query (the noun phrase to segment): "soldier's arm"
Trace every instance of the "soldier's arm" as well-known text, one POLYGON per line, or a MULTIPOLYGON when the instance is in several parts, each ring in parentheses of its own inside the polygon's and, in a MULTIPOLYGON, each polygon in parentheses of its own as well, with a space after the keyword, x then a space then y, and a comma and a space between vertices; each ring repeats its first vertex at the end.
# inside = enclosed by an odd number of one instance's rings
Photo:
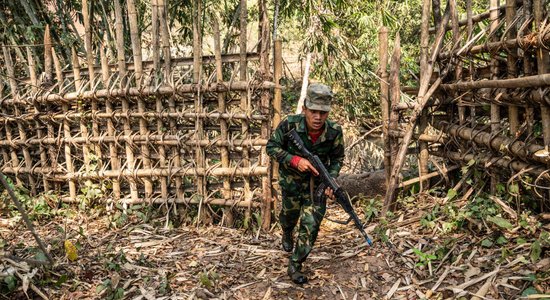
POLYGON ((286 148, 287 143, 285 133, 285 128, 288 128, 288 119, 281 122, 273 133, 266 146, 266 150, 269 156, 273 158, 281 164, 289 165, 293 155, 288 152, 286 148))

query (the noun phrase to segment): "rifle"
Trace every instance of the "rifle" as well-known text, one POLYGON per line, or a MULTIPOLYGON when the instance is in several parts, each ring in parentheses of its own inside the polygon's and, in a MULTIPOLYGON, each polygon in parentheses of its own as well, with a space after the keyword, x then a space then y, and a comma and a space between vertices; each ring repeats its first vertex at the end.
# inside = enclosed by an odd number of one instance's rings
POLYGON ((349 216, 348 221, 333 221, 340 224, 347 224, 353 220, 355 226, 361 233, 369 246, 372 246, 372 242, 364 230, 362 223, 356 214, 350 201, 349 196, 337 183, 332 177, 317 155, 312 154, 305 146, 297 132, 293 129, 286 134, 289 138, 302 154, 315 168, 319 173, 321 183, 316 190, 314 194, 314 199, 324 199, 325 195, 325 191, 327 187, 332 189, 336 201, 345 211, 349 216))

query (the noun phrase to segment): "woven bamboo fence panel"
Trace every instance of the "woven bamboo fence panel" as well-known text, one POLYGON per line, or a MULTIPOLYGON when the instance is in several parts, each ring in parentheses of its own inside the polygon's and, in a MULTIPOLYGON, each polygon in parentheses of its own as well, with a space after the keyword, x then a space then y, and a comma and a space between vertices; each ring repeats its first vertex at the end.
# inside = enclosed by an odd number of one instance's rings
MULTIPOLYGON (((270 200, 270 165, 265 149, 271 126, 271 95, 273 86, 269 70, 269 31, 264 1, 260 1, 259 42, 252 52, 247 51, 247 16, 246 1, 242 1, 239 45, 236 53, 221 53, 219 24, 215 17, 207 23, 202 20, 201 1, 195 1, 193 8, 193 57, 171 58, 168 21, 158 16, 166 15, 163 0, 153 0, 153 46, 149 59, 143 60, 139 32, 132 27, 133 0, 127 2, 128 7, 115 6, 117 13, 126 8, 129 15, 132 51, 124 50, 122 24, 115 24, 117 52, 108 51, 104 46, 91 47, 91 30, 86 30, 86 53, 82 54, 72 48, 72 62, 62 62, 57 55, 60 45, 51 46, 48 30, 44 39, 45 51, 44 70, 36 69, 36 58, 28 51, 28 61, 16 61, 12 48, 3 46, 0 105, 0 170, 18 184, 27 187, 33 195, 50 191, 64 195, 64 201, 76 202, 93 187, 100 188, 103 199, 117 203, 176 203, 246 207, 262 207, 265 217, 269 220, 270 200), (214 55, 203 55, 203 47, 206 37, 214 41, 214 55), (212 32, 212 36, 203 37, 201 32, 212 32), (18 74, 26 74, 28 78, 18 78, 18 74)), ((84 11, 84 27, 90 26, 84 11)))
MULTIPOLYGON (((381 78, 381 99, 384 122, 388 187, 385 204, 387 209, 393 205, 397 187, 419 182, 424 190, 430 189, 428 179, 461 168, 465 170, 474 163, 490 177, 485 186, 494 194, 503 185, 511 195, 520 198, 527 193, 542 200, 539 208, 549 210, 550 170, 550 64, 549 55, 550 45, 549 6, 546 0, 527 0, 485 1, 489 11, 476 15, 472 14, 472 1, 447 0, 444 12, 439 6, 439 0, 432 5, 429 0, 423 2, 420 54, 420 76, 417 86, 405 87, 400 84, 399 77, 400 50, 398 37, 392 54, 388 53, 387 28, 380 31, 382 66, 379 73, 381 78), (419 164, 418 178, 399 184, 398 177, 406 155, 414 154, 419 164), (443 157, 448 166, 437 165, 434 156, 443 157), (429 164, 435 164, 439 170, 430 173, 429 164), (391 64, 389 74, 385 64, 391 55, 391 64)), ((484 186, 472 187, 465 195, 470 195, 484 186)), ((465 186, 463 180, 454 187, 465 186)))

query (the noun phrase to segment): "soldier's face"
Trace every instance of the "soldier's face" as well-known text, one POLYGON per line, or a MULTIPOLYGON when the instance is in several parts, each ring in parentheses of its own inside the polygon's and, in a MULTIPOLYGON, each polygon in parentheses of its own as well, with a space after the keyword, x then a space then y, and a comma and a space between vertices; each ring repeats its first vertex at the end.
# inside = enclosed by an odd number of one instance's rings
POLYGON ((317 110, 311 110, 304 106, 303 109, 304 114, 306 119, 306 124, 308 128, 309 131, 318 131, 322 129, 325 122, 328 116, 329 112, 317 110))

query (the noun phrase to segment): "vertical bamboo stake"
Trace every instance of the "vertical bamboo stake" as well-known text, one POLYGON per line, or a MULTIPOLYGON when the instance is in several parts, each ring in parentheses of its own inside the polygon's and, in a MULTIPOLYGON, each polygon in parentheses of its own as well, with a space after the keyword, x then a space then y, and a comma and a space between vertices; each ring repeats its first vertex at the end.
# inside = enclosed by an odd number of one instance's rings
MULTIPOLYGON (((507 39, 512 39, 516 38, 516 31, 514 22, 516 15, 516 0, 506 0, 506 9, 505 9, 507 29, 506 28, 507 35, 507 39)), ((517 77, 517 70, 516 63, 518 59, 517 48, 514 47, 507 49, 507 78, 513 78, 517 77)), ((510 105, 508 108, 510 135, 515 138, 518 133, 519 127, 519 116, 518 107, 514 105, 510 105)))
MULTIPOLYGON (((491 41, 498 41, 498 37, 496 35, 496 31, 498 27, 499 4, 499 0, 491 0, 490 3, 490 35, 492 35, 491 41)), ((490 107, 490 113, 491 131, 495 134, 499 133, 500 127, 500 108, 498 104, 492 103, 490 107)), ((498 62, 495 54, 491 54, 491 79, 498 79, 498 62)), ((496 187, 499 181, 498 175, 494 173, 491 177, 491 182, 490 189, 492 194, 496 193, 496 187)))
MULTIPOLYGON (((85 39, 86 59, 88 67, 89 79, 89 83, 90 89, 94 89, 95 79, 94 63, 93 52, 92 35, 91 24, 91 17, 89 13, 89 7, 88 0, 82 0, 82 9, 83 19, 85 31, 85 39)), ((99 129, 99 125, 95 116, 97 112, 98 108, 97 99, 93 98, 91 101, 92 125, 92 135, 96 138, 100 136, 99 129)), ((100 165, 102 161, 101 145, 98 143, 92 145, 92 149, 95 155, 99 158, 97 162, 100 165)))
POLYGON ((164 72, 164 78, 165 82, 169 82, 171 73, 171 63, 170 40, 170 36, 168 26, 166 10, 168 0, 158 0, 158 12, 160 25, 162 45, 163 50, 164 72))
MULTIPOLYGON (((108 59, 106 51, 107 44, 108 42, 105 34, 103 43, 101 46, 100 51, 100 55, 102 71, 102 79, 105 90, 110 88, 109 83, 109 72, 108 59)), ((116 171, 120 169, 120 163, 119 161, 117 147, 116 148, 117 143, 109 143, 109 155, 111 166, 111 170, 116 171)), ((116 178, 112 178, 112 185, 114 197, 115 200, 119 200, 121 196, 120 185, 120 181, 116 178)), ((115 129, 112 118, 108 116, 107 121, 107 135, 111 137, 116 136, 115 129)), ((112 102, 111 97, 107 97, 105 101, 106 101, 106 108, 105 106, 106 113, 111 114, 113 113, 113 106, 112 102)))
POLYGON ((383 26, 379 30, 379 66, 380 88, 380 99, 382 118, 382 128, 384 143, 384 167, 386 178, 385 182, 387 187, 391 174, 391 150, 389 132, 389 117, 390 113, 389 96, 389 90, 387 66, 388 60, 388 28, 383 26))
MULTIPOLYGON (((546 104, 541 104, 541 113, 543 129, 543 137, 545 146, 550 146, 550 106, 546 104)), ((547 74, 550 70, 550 57, 547 49, 540 47, 536 52, 537 58, 538 74, 547 74)), ((541 32, 542 25, 544 21, 544 11, 545 9, 544 4, 545 0, 534 0, 533 3, 534 15, 535 31, 540 34, 541 32)), ((535 91, 543 96, 544 90, 542 88, 535 91)))
MULTIPOLYGON (((36 67, 32 52, 29 47, 26 47, 27 54, 28 58, 28 62, 29 74, 31 82, 31 90, 34 96, 38 92, 38 83, 36 73, 36 67)), ((42 168, 48 168, 46 148, 41 144, 39 146, 39 154, 42 168)), ((37 137, 40 141, 44 136, 40 120, 36 120, 36 130, 37 137)), ((44 191, 47 192, 50 190, 50 185, 46 175, 44 173, 42 176, 44 188, 44 191)), ((33 101, 34 111, 37 115, 40 113, 38 103, 33 101)))
MULTIPOLYGON (((52 47, 51 53, 55 67, 56 75, 57 80, 59 84, 59 91, 61 94, 63 82, 63 76, 61 64, 52 47)), ((70 143, 64 143, 64 147, 65 161, 67 172, 74 173, 74 167, 72 159, 72 151, 70 143)), ((66 139, 71 139, 71 131, 69 121, 66 117, 63 121, 63 134, 66 139)), ((69 180, 69 196, 72 201, 76 200, 76 185, 74 180, 69 180)), ((62 109, 65 114, 69 112, 69 105, 65 101, 62 105, 62 109)))
MULTIPOLYGON (((282 94, 281 80, 283 72, 282 51, 282 39, 277 39, 274 43, 274 81, 275 83, 274 98, 272 106, 273 108, 273 113, 272 130, 274 130, 279 124, 281 120, 282 94)), ((279 166, 277 161, 273 160, 272 163, 272 179, 278 179, 279 166)), ((273 198, 273 207, 276 208, 278 207, 277 202, 277 198, 275 195, 273 198)))
POLYGON ((121 88, 124 88, 126 83, 126 76, 127 72, 125 58, 124 36, 122 8, 119 0, 114 0, 115 16, 115 25, 116 39, 117 57, 118 69, 120 80, 120 84, 121 88))
MULTIPOLYGON (((202 0, 194 0, 193 3, 193 81, 198 87, 202 82, 201 78, 202 74, 202 38, 201 34, 202 12, 202 0)), ((206 198, 206 178, 201 175, 197 175, 197 192, 200 199, 199 212, 197 220, 197 224, 199 223, 202 217, 201 210, 203 202, 206 198)), ((205 169, 205 155, 204 150, 198 142, 195 151, 196 167, 205 169)), ((198 141, 202 140, 204 135, 203 120, 197 115, 195 122, 195 140, 198 141)), ((199 114, 203 112, 203 108, 202 95, 199 87, 198 89, 194 97, 195 112, 199 114)))
MULTIPOLYGON (((10 72, 8 65, 8 59, 11 65, 11 59, 9 51, 4 45, 2 48, 5 59, 5 64, 7 71, 8 76, 8 80, 10 87, 10 93, 12 98, 16 100, 16 95, 14 91, 14 85, 16 86, 16 82, 12 76, 10 76, 10 72)), ((16 150, 15 152, 15 147, 10 147, 10 155, 11 167, 15 168, 19 167, 19 160, 16 150)), ((13 140, 12 136, 12 132, 11 128, 10 123, 5 123, 5 131, 6 139, 9 141, 13 140)), ((2 105, 0 108, 4 114, 8 114, 6 105, 2 105)), ((22 186, 23 184, 20 178, 16 175, 16 184, 22 186)))
MULTIPOLYGON (((389 92, 391 104, 390 110, 389 123, 389 130, 393 131, 398 129, 399 116, 396 108, 400 101, 400 81, 399 77, 400 61, 401 50, 400 45, 400 36, 398 32, 394 42, 394 50, 392 55, 390 64, 389 85, 389 92)), ((397 154, 399 147, 399 143, 397 138, 393 138, 390 142, 390 153, 391 155, 390 160, 392 164, 396 161, 397 154)))
MULTIPOLYGON (((11 54, 8 48, 4 46, 3 48, 4 60, 6 68, 12 95, 14 100, 20 100, 19 92, 15 75, 15 69, 12 61, 11 54)), ((27 145, 21 145, 26 168, 30 169, 33 165, 32 159, 29 152, 27 145)), ((24 141, 28 140, 27 139, 26 130, 23 125, 21 121, 17 121, 17 125, 19 133, 19 138, 24 141)), ((36 195, 36 182, 33 176, 29 173, 28 177, 31 193, 31 195, 36 195)), ((13 103, 14 115, 15 117, 19 117, 21 114, 17 105, 19 104, 13 103)))
MULTIPOLYGON (((162 21, 159 20, 159 4, 159 0, 152 0, 152 30, 153 38, 152 42, 153 46, 153 66, 156 77, 159 73, 160 63, 159 36, 159 26, 162 21)), ((168 197, 168 186, 166 177, 160 177, 161 193, 161 198, 167 201, 168 197)), ((158 148, 160 168, 166 168, 166 151, 164 146, 160 145, 158 148)), ((163 110, 162 97, 158 96, 156 98, 156 111, 160 114, 163 110)), ((157 122, 157 131, 160 135, 164 130, 164 125, 162 119, 158 117, 157 122)), ((162 20, 162 15, 160 18, 162 20)))
MULTIPOLYGON (((74 78, 75 89, 80 95, 82 87, 80 68, 79 60, 76 51, 75 47, 71 47, 72 55, 72 63, 74 78)), ((83 143, 82 146, 83 158, 85 169, 86 171, 90 171, 90 151, 87 143, 83 143)), ((81 136, 86 139, 89 137, 87 125, 85 118, 80 117, 80 126, 81 136)), ((84 115, 85 111, 82 102, 79 99, 77 102, 77 110, 84 115)))
POLYGON ((51 36, 50 31, 48 23, 45 28, 44 35, 44 73, 45 74, 44 78, 44 82, 52 82, 53 78, 52 73, 53 75, 52 58, 52 47, 51 36))
MULTIPOLYGON (((429 26, 430 4, 430 0, 423 0, 422 8, 421 27, 421 38, 420 67, 420 76, 432 76, 426 72, 428 67, 429 43, 429 26)), ((420 140, 419 145, 420 150, 419 157, 419 178, 429 173, 428 166, 429 155, 428 152, 428 143, 420 140)), ((424 133, 428 126, 428 117, 427 110, 424 109, 421 115, 418 129, 420 134, 424 134, 424 133)), ((429 189, 429 180, 422 180, 420 184, 421 191, 429 189)), ((451 0, 451 3, 455 1, 451 0)))
MULTIPOLYGON (((467 40, 471 40, 473 32, 472 7, 472 0, 467 0, 466 2, 467 24, 467 40)), ((471 106, 470 107, 470 124, 473 129, 476 125, 476 109, 474 105, 473 105, 471 106)), ((471 59, 469 62, 469 81, 473 80, 474 67, 473 62, 471 59)), ((471 93, 469 95, 471 98, 471 93)))
MULTIPOLYGON (((240 5, 241 9, 240 14, 240 34, 239 39, 240 43, 239 78, 242 81, 247 81, 247 62, 246 58, 247 48, 247 17, 248 15, 247 0, 240 0, 240 5)), ((244 176, 244 200, 250 203, 252 199, 252 194, 250 186, 250 181, 248 177, 244 176)), ((249 114, 248 107, 249 105, 248 92, 244 90, 241 94, 241 110, 246 113, 249 114)), ((250 167, 250 160, 248 147, 243 145, 242 149, 243 167, 246 168, 250 167)), ((243 141, 249 139, 249 127, 247 122, 243 120, 241 123, 242 137, 243 141)), ((245 219, 249 220, 251 215, 250 204, 245 214, 245 219)))
POLYGON ((135 2, 134 0, 127 0, 128 16, 129 25, 130 29, 130 35, 131 39, 133 56, 135 77, 136 77, 136 85, 139 89, 141 87, 142 71, 142 64, 141 41, 140 32, 139 32, 135 2))
MULTIPOLYGON (((262 80, 270 80, 269 67, 270 38, 269 21, 267 14, 266 0, 259 0, 260 18, 259 26, 260 42, 259 46, 260 62, 260 72, 262 80)), ((262 229, 266 231, 270 230, 271 220, 272 199, 271 186, 271 175, 268 171, 268 174, 262 177, 262 181, 263 199, 261 209, 262 207, 262 229)), ((261 91, 260 108, 261 115, 269 116, 270 108, 270 91, 264 89, 261 91)), ((266 151, 266 147, 262 147, 260 158, 260 164, 270 170, 270 159, 266 151)), ((268 120, 263 120, 261 126, 261 134, 262 138, 267 139, 270 137, 270 124, 268 120)))
MULTIPOLYGON (((454 47, 459 47, 460 40, 458 11, 455 0, 449 2, 450 6, 451 19, 452 39, 454 47)), ((459 99, 457 106, 458 106, 459 122, 461 125, 465 123, 465 108, 463 102, 462 104, 462 99, 459 99)), ((455 65, 454 74, 454 78, 455 82, 461 81, 462 70, 462 66, 458 58, 455 65)))
MULTIPOLYGON (((223 72, 222 65, 220 32, 218 19, 218 15, 212 15, 212 20, 214 36, 214 46, 216 65, 216 82, 220 85, 223 81, 223 72)), ((228 176, 223 176, 223 185, 222 194, 225 200, 230 200, 232 197, 230 179, 228 176)), ((228 147, 224 146, 220 146, 221 160, 223 168, 229 168, 230 164, 228 147)), ((223 142, 228 141, 228 125, 226 119, 220 119, 220 138, 223 142)), ((225 225, 232 227, 234 219, 231 207, 227 207, 223 209, 223 216, 225 221, 225 225)), ((219 113, 226 113, 225 93, 218 92, 217 96, 218 100, 218 109, 219 113)))
POLYGON ((152 29, 152 38, 151 45, 152 43, 153 63, 153 72, 156 74, 159 70, 160 63, 159 40, 159 31, 158 8, 158 0, 151 0, 152 11, 151 20, 152 26, 151 31, 152 29))
MULTIPOLYGON (((523 70, 524 76, 529 76, 533 74, 533 65, 531 53, 527 51, 523 51, 523 70)), ((531 105, 525 108, 526 130, 529 133, 533 131, 534 121, 534 107, 531 105)), ((523 21, 531 20, 533 7, 532 0, 523 0, 523 21)), ((521 35, 525 36, 529 35, 531 31, 531 24, 527 25, 521 35)), ((534 95, 535 91, 531 91, 531 94, 534 95)))
MULTIPOLYGON (((127 71, 125 59, 125 54, 122 18, 122 8, 119 0, 115 0, 115 25, 116 29, 117 51, 118 70, 120 79, 121 88, 125 88, 127 71)), ((125 144, 126 162, 127 168, 130 172, 134 172, 135 163, 134 154, 128 140, 125 144)), ((138 193, 136 183, 134 178, 129 178, 130 192, 130 196, 133 201, 138 201, 138 193)), ((123 119, 123 125, 124 135, 131 136, 132 133, 129 116, 123 119)), ((129 112, 129 103, 127 97, 122 97, 122 112, 129 112)))

